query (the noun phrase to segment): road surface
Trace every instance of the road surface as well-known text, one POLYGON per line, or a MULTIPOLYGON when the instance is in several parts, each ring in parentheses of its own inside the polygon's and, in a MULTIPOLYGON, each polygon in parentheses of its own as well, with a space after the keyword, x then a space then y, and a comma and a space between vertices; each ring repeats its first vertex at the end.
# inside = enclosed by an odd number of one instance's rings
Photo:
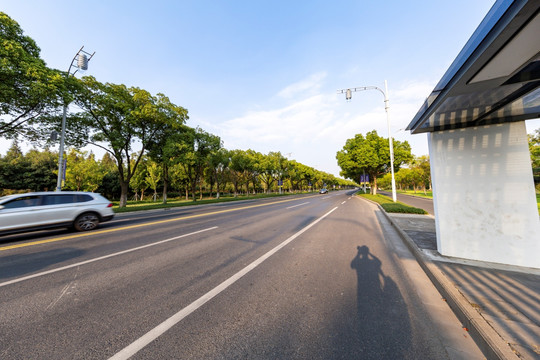
POLYGON ((481 359, 482 355, 391 227, 373 204, 341 191, 324 195, 296 196, 123 215, 94 232, 82 233, 55 231, 3 238, 0 243, 0 359, 21 359, 248 359, 481 359))

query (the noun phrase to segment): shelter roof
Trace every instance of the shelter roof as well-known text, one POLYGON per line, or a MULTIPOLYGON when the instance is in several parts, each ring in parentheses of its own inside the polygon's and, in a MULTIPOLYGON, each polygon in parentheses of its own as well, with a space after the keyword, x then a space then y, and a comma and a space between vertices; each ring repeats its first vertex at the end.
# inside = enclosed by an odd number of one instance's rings
POLYGON ((498 0, 493 6, 422 106, 407 128, 412 134, 519 121, 540 117, 540 0, 498 0))

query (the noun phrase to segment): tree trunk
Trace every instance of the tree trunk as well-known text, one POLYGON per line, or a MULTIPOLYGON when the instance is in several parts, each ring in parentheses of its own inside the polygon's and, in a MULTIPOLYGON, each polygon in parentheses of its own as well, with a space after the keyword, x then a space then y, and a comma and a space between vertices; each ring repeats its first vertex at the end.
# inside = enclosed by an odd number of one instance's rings
POLYGON ((121 193, 119 206, 120 208, 125 207, 127 206, 128 186, 128 182, 123 180, 124 179, 120 179, 121 193))
POLYGON ((238 197, 238 182, 236 181, 232 184, 234 184, 234 196, 235 198, 238 197))
POLYGON ((192 199, 195 203, 196 199, 196 182, 192 182, 191 189, 192 195, 192 199))
POLYGON ((199 200, 202 200, 203 198, 202 182, 201 180, 199 183, 199 189, 200 193, 199 196, 199 200))
POLYGON ((373 186, 371 188, 371 194, 376 195, 377 193, 377 178, 373 176, 373 186))
POLYGON ((163 166, 163 204, 166 204, 167 202, 168 183, 169 182, 168 175, 168 167, 165 163, 163 166))

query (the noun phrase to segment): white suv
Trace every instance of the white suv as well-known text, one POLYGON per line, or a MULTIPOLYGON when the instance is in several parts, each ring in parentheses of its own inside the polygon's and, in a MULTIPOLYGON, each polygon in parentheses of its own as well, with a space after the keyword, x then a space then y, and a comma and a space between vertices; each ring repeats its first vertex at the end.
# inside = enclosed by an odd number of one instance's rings
POLYGON ((111 202, 99 194, 88 192, 66 192, 37 192, 11 195, 0 197, 0 234, 4 234, 60 227, 72 227, 79 231, 94 230, 100 222, 111 220, 114 216, 111 202))

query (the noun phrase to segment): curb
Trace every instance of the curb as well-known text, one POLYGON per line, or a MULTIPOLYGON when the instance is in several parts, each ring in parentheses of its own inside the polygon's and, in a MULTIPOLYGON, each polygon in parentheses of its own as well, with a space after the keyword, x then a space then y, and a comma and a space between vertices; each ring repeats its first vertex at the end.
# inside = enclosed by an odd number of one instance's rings
POLYGON ((393 220, 379 204, 366 199, 362 199, 376 204, 387 219, 397 231, 405 244, 414 256, 421 267, 448 304, 456 316, 463 326, 468 332, 487 359, 508 360, 520 358, 500 336, 486 320, 476 311, 465 297, 445 276, 433 261, 423 254, 421 250, 414 242, 393 220))

